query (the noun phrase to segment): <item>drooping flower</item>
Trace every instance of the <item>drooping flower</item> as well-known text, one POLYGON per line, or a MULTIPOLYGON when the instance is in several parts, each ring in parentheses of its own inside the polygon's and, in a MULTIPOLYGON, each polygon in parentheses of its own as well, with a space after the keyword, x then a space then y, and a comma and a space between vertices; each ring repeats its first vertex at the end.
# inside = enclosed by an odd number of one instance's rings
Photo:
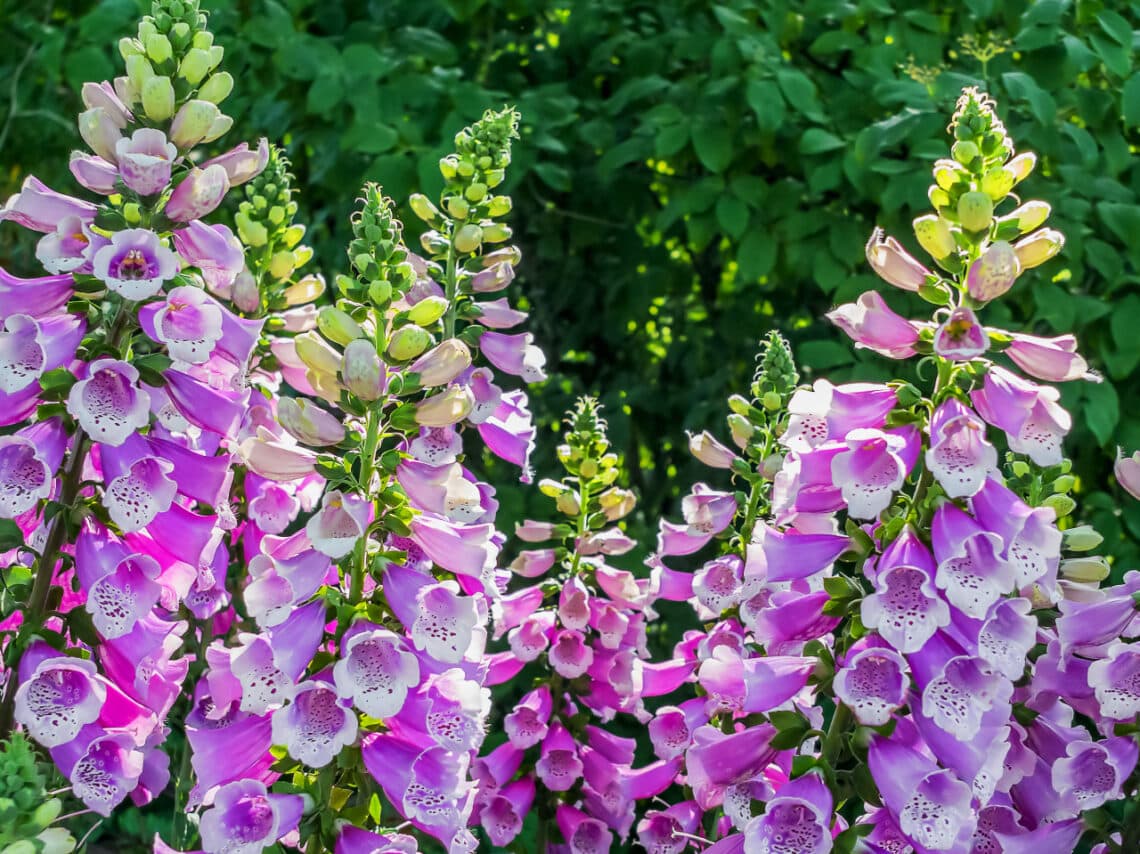
POLYGON ((903 290, 915 292, 932 276, 931 272, 910 255, 894 237, 886 235, 882 228, 875 228, 865 248, 865 252, 868 262, 878 275, 889 283, 903 290))
POLYGON ((846 333, 858 347, 866 348, 889 358, 900 359, 909 358, 915 354, 914 345, 920 334, 914 324, 892 311, 878 291, 863 292, 855 303, 842 305, 827 314, 827 318, 846 333))
POLYGON ((969 497, 977 493, 990 473, 997 470, 997 451, 986 439, 983 425, 970 410, 953 397, 938 407, 931 419, 930 430, 930 446, 925 455, 925 462, 931 473, 951 498, 969 497))
POLYGON ((1140 645, 1116 641, 1109 646, 1104 657, 1092 663, 1088 672, 1088 683, 1093 689, 1103 717, 1112 720, 1128 720, 1140 713, 1140 645))
POLYGON ((241 244, 226 225, 218 224, 208 225, 200 220, 192 220, 183 228, 173 232, 173 241, 178 253, 186 264, 198 268, 209 289, 216 294, 225 295, 244 267, 244 252, 241 244))
POLYGON ((933 547, 938 566, 936 577, 937 586, 944 591, 949 602, 966 614, 975 618, 983 618, 998 598, 1013 587, 1016 577, 1016 569, 1001 557, 1004 545, 1000 536, 984 528, 972 517, 951 503, 945 503, 935 511, 932 526, 933 547))
POLYGON ((341 750, 355 741, 358 727, 357 717, 340 702, 337 690, 329 683, 311 679, 296 685, 290 704, 273 713, 272 726, 274 743, 285 745, 291 756, 314 768, 322 767, 334 760, 341 750))
POLYGON ((395 716, 403 707, 408 691, 419 682, 420 668, 416 656, 408 650, 404 640, 388 630, 376 629, 353 634, 344 642, 342 658, 334 665, 334 679, 338 695, 347 700, 352 700, 354 705, 369 716, 381 719, 395 716))
POLYGON ((1059 394, 1056 389, 1036 385, 994 365, 987 373, 983 388, 972 392, 971 398, 977 411, 984 420, 1007 433, 1011 450, 1028 455, 1037 465, 1046 466, 1060 464, 1062 457, 1061 442, 1071 427, 1071 415, 1059 404, 1059 394))
POLYGON ((94 275, 105 283, 112 290, 128 300, 137 301, 146 299, 158 293, 164 282, 173 278, 178 271, 178 259, 174 252, 162 244, 158 235, 148 229, 136 228, 117 232, 112 235, 110 243, 97 251, 92 262, 94 275))
POLYGON ((1012 245, 1005 241, 994 241, 971 266, 966 278, 966 283, 970 296, 980 302, 988 302, 1001 296, 1011 288, 1020 271, 1020 263, 1012 245))
POLYGON ((781 854, 794 851, 798 854, 824 854, 832 850, 832 837, 830 829, 833 797, 821 774, 809 773, 790 781, 779 788, 769 801, 765 813, 750 820, 744 830, 744 854, 781 854))
POLYGON ((888 723, 893 713, 905 704, 909 686, 906 663, 900 655, 888 647, 880 646, 868 646, 851 656, 845 665, 836 673, 834 684, 835 696, 852 709, 858 721, 865 726, 882 726, 888 723))
POLYGON ((849 515, 855 518, 873 519, 889 505, 895 492, 901 487, 913 462, 911 444, 904 435, 873 429, 857 429, 848 433, 845 439, 846 449, 835 456, 831 463, 832 477, 844 496, 849 515))
POLYGON ((67 404, 68 411, 91 438, 109 445, 120 445, 135 431, 148 424, 150 401, 148 393, 137 386, 139 372, 132 364, 112 359, 100 359, 87 366, 87 376, 73 385, 69 392, 67 404))
POLYGON ((1119 484, 1132 496, 1140 501, 1140 451, 1135 452, 1129 457, 1124 456, 1123 450, 1118 448, 1116 461, 1114 467, 1114 473, 1119 484))
POLYGON ((1023 334, 1015 334, 1004 352, 1013 362, 1030 376, 1050 382, 1063 382, 1081 379, 1099 381, 1099 377, 1089 372, 1088 364, 1077 351, 1077 341, 1073 335, 1065 335, 1052 338, 1044 338, 1023 334))
POLYGON ((27 426, 12 435, 0 437, 0 518, 14 518, 34 508, 40 500, 50 497, 55 481, 55 474, 62 460, 67 443, 67 437, 60 419, 54 418, 27 426))
POLYGON ((258 854, 296 828, 300 820, 304 806, 302 796, 270 793, 263 782, 246 779, 227 783, 219 788, 215 794, 212 806, 202 814, 199 827, 204 850, 209 854, 258 854))
POLYGON ((120 138, 115 145, 115 153, 120 175, 128 188, 142 196, 152 196, 163 190, 170 181, 172 166, 178 155, 177 148, 167 140, 166 135, 160 130, 152 128, 141 128, 134 131, 130 138, 120 138))
POLYGON ((989 340, 986 331, 980 324, 973 310, 967 307, 960 307, 954 309, 935 332, 933 343, 935 353, 944 358, 956 361, 968 361, 979 357, 989 348, 989 340))
POLYGON ((950 618, 949 606, 938 594, 933 583, 935 568, 933 557, 911 529, 906 529, 887 549, 879 559, 874 578, 875 592, 863 599, 861 610, 862 621, 867 627, 875 630, 902 654, 918 652, 940 627, 948 625, 950 618))
POLYGON ((216 209, 230 188, 229 178, 226 170, 221 164, 214 164, 203 168, 193 168, 190 172, 176 187, 167 202, 164 212, 169 218, 177 222, 188 222, 204 217, 216 209))
POLYGON ((53 748, 70 742, 78 736, 83 727, 97 720, 107 696, 106 682, 98 675, 93 661, 63 656, 51 656, 44 650, 25 652, 21 665, 22 675, 15 696, 15 720, 25 727, 33 738, 45 747, 53 748))

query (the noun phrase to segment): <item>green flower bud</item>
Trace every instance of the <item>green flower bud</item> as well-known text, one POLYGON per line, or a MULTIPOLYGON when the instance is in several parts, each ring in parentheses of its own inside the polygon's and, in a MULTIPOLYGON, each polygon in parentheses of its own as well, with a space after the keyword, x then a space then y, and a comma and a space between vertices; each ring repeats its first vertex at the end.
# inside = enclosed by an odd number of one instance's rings
POLYGON ((452 241, 455 248, 458 252, 465 254, 472 253, 478 250, 481 245, 483 238, 483 229, 476 225, 472 224, 468 224, 461 227, 454 236, 452 241))
POLYGON ((159 33, 159 29, 156 26, 154 21, 146 18, 140 20, 137 29, 138 42, 143 42, 151 36, 159 33))
POLYGON ((416 216, 426 223, 434 225, 439 223, 442 217, 438 208, 423 194, 413 194, 409 199, 409 205, 416 216))
POLYGON ((1111 570, 1106 560, 1102 557, 1083 557, 1063 560, 1060 562, 1059 571, 1061 576, 1074 582, 1095 584, 1101 582, 1109 576, 1111 570))
POLYGON ((782 398, 777 392, 769 391, 764 394, 762 398, 762 403, 765 409, 774 412, 780 410, 782 403, 782 398))
POLYGON ((390 283, 384 280, 374 280, 369 285, 368 292, 370 300, 376 305, 381 307, 385 306, 391 301, 392 295, 392 288, 390 283))
POLYGON ((230 130, 234 123, 232 117, 220 113, 213 123, 203 142, 211 142, 222 136, 230 130))
POLYGON ((916 237, 920 245, 936 260, 943 260, 956 251, 956 244, 948 222, 936 215, 927 215, 915 219, 913 225, 916 237))
POLYGON ((447 298, 436 296, 430 296, 421 300, 408 310, 408 317, 410 321, 421 326, 427 326, 436 322, 448 310, 449 304, 447 298))
POLYGON ((178 74, 192 86, 196 86, 202 81, 212 68, 210 53, 206 50, 194 48, 186 53, 179 65, 178 74))
POLYGON ((141 89, 141 98, 144 111, 147 117, 153 121, 163 121, 170 118, 174 114, 175 102, 175 94, 170 78, 163 76, 155 76, 146 80, 141 89))
POLYGON ((1055 494, 1048 497, 1042 502, 1043 506, 1050 507, 1055 511, 1057 518, 1062 518, 1072 513, 1076 508, 1076 503, 1071 497, 1061 494, 1055 494))
POLYGON ((975 143, 963 140, 955 142, 951 149, 951 156, 960 164, 967 166, 975 159, 980 156, 980 151, 978 147, 975 143))
POLYGON ((752 408, 750 402, 744 397, 738 394, 734 394, 726 400, 731 411, 738 414, 747 416, 750 412, 752 408))
POLYGON ((748 445, 755 433, 755 427, 749 419, 742 415, 736 413, 732 413, 727 416, 727 421, 733 442, 738 447, 742 449, 748 445))
POLYGON ((123 206, 122 212, 124 218, 129 225, 138 225, 142 219, 140 206, 135 203, 129 203, 123 206))
POLYGON ((1024 460, 1016 460, 1011 464, 1011 469, 1015 477, 1022 478, 1026 476, 1030 473, 1030 467, 1024 460))
POLYGON ((1076 481, 1075 477, 1071 475, 1062 475, 1053 482, 1052 488, 1054 492, 1061 493, 1067 493, 1071 491, 1075 485, 1076 481))
POLYGON ((1067 530, 1063 532, 1065 546, 1068 550, 1081 552, 1089 551, 1098 547, 1103 543, 1104 537, 1092 527, 1088 525, 1082 525, 1067 530))
POLYGON ((939 188, 948 191, 960 182, 967 180, 968 176, 954 160, 941 159, 935 162, 933 172, 934 179, 939 188))
POLYGON ((202 30, 194 33, 191 43, 193 47, 198 49, 207 50, 213 46, 214 38, 212 33, 206 30, 202 30))
POLYGON ((292 252, 288 250, 281 250, 273 255, 270 260, 269 267, 270 274, 276 279, 283 280, 291 276, 295 268, 294 257, 292 252))
POLYGON ((346 388, 359 399, 370 402, 379 399, 384 393, 386 386, 386 369, 372 342, 364 338, 357 338, 345 347, 341 370, 342 379, 346 388))
POLYGON ((482 227, 483 240, 489 243, 500 243, 509 240, 513 235, 513 231, 508 225, 496 222, 492 222, 482 227))
POLYGON ((421 327, 413 325, 408 325, 396 330, 389 342, 387 349, 388 354, 394 359, 401 361, 405 361, 415 358, 428 349, 434 342, 434 337, 426 330, 421 327))
POLYGON ((1019 183, 1023 180, 1031 173, 1035 166, 1036 162, 1036 155, 1032 152, 1025 152, 1011 159, 1006 165, 1006 167, 1014 177, 1015 183, 1019 183))
POLYGON ((1012 189, 1015 182, 1013 173, 1006 168, 998 168, 990 171, 985 174, 981 182, 981 190, 985 193, 995 202, 1001 201, 1012 189))
POLYGON ((334 306, 326 305, 321 308, 317 315, 317 327, 324 336, 336 344, 346 345, 352 341, 365 336, 364 330, 350 315, 334 306))
POLYGON ((965 230, 977 232, 987 230, 993 221, 993 199, 984 192, 974 191, 962 195, 958 202, 957 211, 960 222, 965 230))
POLYGON ((127 57, 125 61, 127 76, 128 80, 135 90, 141 92, 145 82, 155 76, 153 68, 147 59, 140 52, 127 57))
POLYGON ((63 802, 57 798, 52 798, 39 805, 32 816, 32 823, 38 827, 43 828, 52 823, 62 812, 63 802))
MULTIPOLYGON (((434 229, 423 233, 420 238, 421 247, 430 255, 443 255, 448 251, 449 245, 447 238, 434 229)), ((464 226, 464 228, 478 228, 475 226, 464 226)))
POLYGON ((476 182, 470 185, 464 191, 465 198, 470 202, 475 203, 481 202, 487 193, 488 189, 485 184, 476 182))
POLYGON ((457 161, 452 155, 439 160, 439 169, 444 179, 449 181, 455 178, 457 169, 457 161))
POLYGON ((295 347, 298 358, 310 369, 319 373, 335 375, 342 365, 342 355, 336 350, 322 337, 314 331, 308 331, 296 336, 294 340, 295 347))
POLYGON ((198 92, 198 98, 216 104, 222 103, 231 93, 234 85, 234 78, 227 72, 219 72, 212 75, 200 88, 198 92))
POLYGON ((239 237, 248 247, 258 247, 266 245, 268 241, 268 231, 262 223, 254 221, 243 211, 238 211, 234 216, 234 220, 237 227, 239 237))
POLYGON ((172 50, 170 42, 166 36, 157 33, 147 37, 145 42, 146 54, 150 61, 156 64, 160 64, 169 60, 172 56, 172 50))
POLYGON ((451 196, 446 200, 446 204, 448 212, 451 216, 457 219, 466 219, 470 211, 470 205, 465 199, 459 196, 451 196))
POLYGON ((208 100, 200 99, 192 99, 183 104, 172 122, 169 135, 169 140, 182 150, 188 150, 206 139, 214 123, 220 115, 220 111, 216 104, 208 100))
POLYGON ((1022 234, 1027 233, 1041 226, 1047 219, 1051 212, 1051 207, 1047 202, 1039 200, 1031 200, 1021 205, 1005 217, 1001 218, 1005 221, 1015 221, 1018 229, 1022 234))
POLYGON ((118 47, 120 55, 124 61, 128 60, 130 57, 138 55, 142 52, 142 47, 138 41, 129 37, 122 37, 118 43, 118 47))
POLYGON ((1030 269, 1044 263, 1059 253, 1064 245, 1064 235, 1053 229, 1041 229, 1015 243, 1014 250, 1023 269, 1030 269))
POLYGON ((513 204, 511 197, 501 195, 493 197, 489 202, 488 209, 490 217, 501 217, 506 215, 512 210, 513 204))

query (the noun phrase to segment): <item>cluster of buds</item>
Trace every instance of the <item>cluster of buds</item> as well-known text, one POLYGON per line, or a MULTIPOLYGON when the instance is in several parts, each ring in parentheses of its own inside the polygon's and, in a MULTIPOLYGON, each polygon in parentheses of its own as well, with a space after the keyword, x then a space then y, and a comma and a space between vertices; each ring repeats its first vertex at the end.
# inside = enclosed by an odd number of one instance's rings
POLYGON ((47 781, 31 743, 21 733, 16 733, 5 743, 0 743, 0 850, 8 854, 34 854, 41 851, 50 854, 66 854, 76 849, 76 841, 65 827, 52 825, 64 809, 62 799, 47 793, 46 785, 47 781))
POLYGON ((522 550, 510 567, 525 582, 501 601, 495 623, 495 637, 507 636, 509 650, 501 678, 515 675, 526 666, 539 669, 535 685, 502 721, 508 740, 480 759, 477 775, 480 785, 475 814, 494 845, 506 846, 519 834, 524 818, 534 805, 539 819, 539 849, 559 833, 571 850, 607 850, 615 834, 624 840, 631 830, 636 802, 663 792, 677 771, 660 763, 633 769, 635 743, 604 728, 619 712, 647 721, 643 699, 675 690, 678 670, 647 665, 646 621, 653 616, 649 583, 607 562, 637 546, 619 524, 635 507, 632 493, 617 485, 621 461, 610 447, 597 401, 584 397, 567 417, 568 431, 557 455, 567 474, 561 481, 543 480, 538 489, 554 501, 562 522, 527 520, 517 526, 516 536, 525 543, 543 546, 522 550))

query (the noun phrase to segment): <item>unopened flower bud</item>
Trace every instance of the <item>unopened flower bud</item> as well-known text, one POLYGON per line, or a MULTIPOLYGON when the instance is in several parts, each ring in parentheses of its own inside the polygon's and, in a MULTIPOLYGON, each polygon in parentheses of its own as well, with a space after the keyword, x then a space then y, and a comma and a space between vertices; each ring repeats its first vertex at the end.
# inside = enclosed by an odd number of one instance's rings
POLYGON ((503 261, 485 269, 476 274, 470 281, 471 289, 478 293, 489 293, 499 291, 507 287, 513 281, 515 273, 514 268, 510 263, 503 261))
POLYGON ((1076 481, 1074 476, 1067 474, 1059 477, 1053 482, 1052 487, 1053 491, 1060 493, 1068 493, 1074 488, 1076 481))
POLYGON ((230 116, 220 113, 212 124, 203 142, 207 143, 215 140, 227 133, 233 127, 233 120, 230 116))
POLYGON ((188 101, 180 108, 171 125, 169 140, 182 150, 187 150, 197 145, 205 139, 218 116, 220 111, 216 104, 208 100, 194 99, 188 101))
POLYGON ((325 280, 320 274, 314 273, 305 276, 287 288, 283 294, 287 306, 295 306, 311 302, 321 296, 325 290, 325 280))
POLYGON ((419 425, 431 427, 442 427, 454 425, 465 418, 474 407, 474 395, 468 386, 451 385, 442 393, 428 398, 416 406, 415 419, 419 425))
POLYGON ((420 355, 432 345, 434 338, 427 330, 415 325, 407 325, 396 330, 389 342, 387 349, 388 354, 399 362, 413 359, 420 355))
POLYGON ((199 89, 197 98, 217 104, 221 103, 231 94, 234 84, 234 78, 227 72, 219 72, 212 75, 199 89))
POLYGON ((783 457, 779 454, 772 454, 765 458, 763 462, 762 471, 763 476, 769 480, 773 479, 782 469, 784 461, 783 457))
POLYGON ((984 192, 974 191, 963 194, 959 199, 957 207, 958 218, 965 230, 977 232, 989 229, 993 219, 993 199, 984 192))
POLYGON ((175 94, 170 78, 165 76, 156 76, 148 79, 141 87, 141 98, 144 111, 147 117, 153 121, 163 121, 169 118, 174 114, 175 100, 175 94))
POLYGON ((364 337, 365 333, 359 324, 347 313, 331 305, 321 307, 317 315, 317 327, 324 336, 336 344, 345 345, 356 339, 364 337))
POLYGON ((249 247, 265 246, 268 241, 268 232, 266 227, 263 223, 253 220, 243 211, 239 211, 234 214, 234 219, 240 239, 249 247))
POLYGON ((212 165, 202 169, 194 168, 177 186, 167 202, 165 213, 169 218, 178 222, 186 222, 206 216, 218 207, 229 188, 228 175, 222 165, 212 165))
POLYGON ((981 302, 988 302, 1006 293, 1012 286, 1020 271, 1020 264, 1012 245, 1005 241, 995 241, 971 266, 967 276, 967 288, 972 297, 981 302))
POLYGON ((127 78, 134 89, 141 94, 143 87, 147 81, 155 76, 153 68, 147 59, 139 52, 126 58, 125 63, 127 78))
POLYGON ((952 157, 960 164, 967 166, 976 158, 981 154, 976 144, 967 140, 959 140, 952 145, 951 152, 952 157))
POLYGON ((247 313, 256 311, 260 306, 260 294, 256 279, 247 268, 241 271, 235 279, 231 298, 235 305, 242 311, 247 313))
POLYGON ((968 180, 968 174, 953 160, 941 159, 935 162, 933 170, 933 176, 937 185, 944 190, 949 190, 961 181, 968 180))
POLYGON ((636 497, 631 491, 615 487, 611 487, 602 493, 598 500, 604 514, 609 522, 615 522, 627 516, 634 508, 636 504, 636 497))
POLYGON ((142 218, 140 206, 136 203, 129 203, 124 205, 122 211, 125 221, 130 225, 138 225, 142 218))
POLYGON ((1015 477, 1022 478, 1026 476, 1030 473, 1030 467, 1024 460, 1015 460, 1011 466, 1011 470, 1015 477))
POLYGON ((484 183, 474 182, 466 188, 464 193, 465 197, 469 202, 478 203, 484 199, 487 193, 487 187, 484 183))
POLYGON ((492 197, 488 204, 488 212, 491 217, 502 217, 509 213, 513 207, 513 203, 511 197, 503 195, 492 197))
POLYGON ((913 224, 916 237, 920 245, 933 257, 937 260, 942 260, 950 256, 956 249, 956 244, 948 222, 936 215, 928 215, 915 219, 913 224))
POLYGON ((441 255, 447 252, 449 247, 448 240, 439 232, 434 230, 430 230, 421 234, 420 241, 421 246, 427 254, 432 256, 441 255))
POLYGON ((466 224, 459 229, 455 234, 453 238, 453 245, 458 252, 466 254, 476 252, 481 245, 483 238, 483 229, 476 225, 472 224, 466 224))
POLYGON ((736 413, 731 413, 727 418, 728 425, 733 442, 736 446, 742 449, 747 447, 755 433, 755 427, 750 420, 743 416, 736 413))
POLYGON ((1044 263, 1058 254, 1064 245, 1064 235, 1053 229, 1040 229, 1017 242, 1013 247, 1016 253, 1022 269, 1031 269, 1044 263))
POLYGON ((997 168, 986 173, 981 182, 981 190, 989 196, 992 201, 999 202, 1010 192, 1015 182, 1015 178, 1012 172, 1006 168, 997 168))
POLYGON ((214 41, 212 33, 207 30, 202 30, 194 33, 191 42, 192 47, 200 49, 207 50, 213 46, 214 41))
POLYGON ((408 310, 408 317, 411 322, 423 326, 427 326, 436 322, 447 311, 449 303, 446 298, 438 296, 429 296, 419 301, 408 310))
POLYGON ((446 199, 446 204, 448 212, 451 216, 459 220, 466 219, 470 211, 470 205, 466 200, 458 196, 453 196, 446 199))
POLYGON ((1002 217, 1003 221, 1015 221, 1020 232, 1027 233, 1041 226, 1047 219, 1051 212, 1051 207, 1047 202, 1040 200, 1032 200, 1022 204, 1005 217, 1002 217))
POLYGON ((557 497, 556 502, 556 507, 558 511, 568 516, 577 516, 581 510, 580 502, 577 495, 571 491, 567 491, 557 497))
POLYGON ((364 401, 375 401, 383 395, 387 385, 386 369, 373 343, 365 338, 357 338, 345 347, 341 368, 341 375, 345 386, 354 395, 364 401))
POLYGON ((1120 486, 1136 499, 1140 500, 1140 451, 1135 452, 1130 456, 1125 456, 1122 448, 1118 448, 1117 457, 1114 466, 1114 474, 1120 486))
POLYGON ((1025 179, 1032 171, 1036 163, 1036 155, 1032 152, 1025 152, 1013 158, 1006 164, 1005 168, 1009 170, 1015 179, 1015 184, 1025 179))
POLYGON ((425 387, 434 387, 444 385, 453 381, 469 368, 473 358, 467 345, 458 339, 452 338, 444 341, 423 355, 408 367, 408 372, 417 375, 421 385, 425 387))
POLYGON ((875 228, 865 248, 865 253, 868 261, 877 274, 887 282, 901 289, 914 292, 920 288, 932 273, 910 255, 894 237, 886 236, 881 228, 875 228))
POLYGON ((779 410, 782 404, 782 399, 780 395, 772 391, 768 391, 763 395, 762 402, 765 409, 774 412, 779 410))
POLYGON ((82 112, 78 118, 78 127, 81 136, 94 153, 111 163, 117 162, 116 146, 122 137, 122 133, 109 113, 103 107, 95 107, 82 112))
POLYGON ((747 415, 752 409, 751 405, 746 398, 739 394, 733 394, 726 400, 731 411, 742 415, 747 415))
POLYGON ((341 421, 330 413, 304 398, 283 397, 278 400, 277 409, 277 420, 286 431, 299 441, 307 445, 317 447, 339 444, 345 437, 345 430, 341 421))
POLYGON ((343 356, 320 335, 312 331, 300 334, 294 338, 295 349, 298 357, 308 368, 321 373, 335 375, 341 366, 343 356))
POLYGON ((386 306, 392 298, 392 286, 387 280, 374 280, 369 285, 368 289, 369 299, 377 306, 386 306))
POLYGON ((192 86, 197 86, 205 77, 213 67, 209 51, 197 48, 192 48, 185 55, 179 65, 178 74, 192 86))
POLYGON ((172 49, 169 39, 164 35, 156 33, 147 37, 145 42, 146 54, 149 60, 156 64, 160 64, 170 59, 172 55, 172 49))
POLYGON ((736 458, 736 454, 720 442, 710 433, 706 430, 696 434, 688 434, 690 453, 697 459, 709 467, 722 469, 730 469, 733 462, 736 458))
POLYGON ((276 279, 283 280, 291 276, 296 266, 293 252, 286 250, 281 250, 273 255, 270 260, 269 269, 270 274, 276 279))
POLYGON ((1063 532, 1065 546, 1068 550, 1081 552, 1089 551, 1098 547, 1103 543, 1104 537, 1092 527, 1088 525, 1082 525, 1067 530, 1063 532))
POLYGON ((1072 498, 1067 495, 1061 494, 1054 494, 1043 500, 1042 505, 1053 509, 1058 519, 1062 518, 1072 513, 1076 508, 1076 503, 1072 498))
POLYGON ((409 205, 416 216, 426 223, 433 225, 438 224, 442 217, 441 212, 425 195, 416 193, 409 197, 409 205))
POLYGON ((1099 583, 1108 577, 1111 570, 1106 560, 1102 557, 1092 556, 1062 560, 1059 566, 1060 575, 1069 580, 1081 583, 1099 583))
POLYGON ((143 51, 141 44, 135 39, 128 37, 121 37, 118 43, 118 47, 120 55, 125 62, 133 56, 140 55, 143 51))
POLYGON ((490 243, 500 243, 509 240, 513 235, 512 229, 507 225, 503 223, 492 222, 482 227, 482 236, 484 241, 490 243))

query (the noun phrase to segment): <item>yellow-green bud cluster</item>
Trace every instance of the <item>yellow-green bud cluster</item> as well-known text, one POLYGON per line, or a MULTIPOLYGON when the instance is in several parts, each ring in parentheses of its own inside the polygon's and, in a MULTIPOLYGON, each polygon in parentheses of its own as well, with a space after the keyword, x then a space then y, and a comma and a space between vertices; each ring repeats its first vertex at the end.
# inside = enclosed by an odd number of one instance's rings
POLYGON ((63 802, 59 798, 47 798, 45 775, 41 772, 33 745, 19 732, 12 734, 7 742, 0 742, 0 850, 16 852, 55 851, 73 851, 76 843, 67 830, 61 827, 49 827, 62 812, 63 802))
POLYGON ((758 365, 753 378, 752 391, 754 399, 763 403, 769 409, 766 396, 773 392, 782 397, 790 394, 799 383, 799 377, 789 343, 778 331, 771 331, 761 343, 757 357, 758 365))
POLYGON ((636 499, 632 492, 615 485, 621 473, 620 456, 611 450, 607 435, 607 423, 601 416, 601 405, 595 398, 581 397, 566 415, 567 431, 564 435, 564 443, 557 448, 557 456, 569 476, 562 481, 544 480, 539 484, 540 491, 555 499, 558 512, 574 517, 586 512, 586 530, 598 530, 622 518, 634 509, 636 499))
POLYGON ((403 295, 415 283, 416 273, 409 260, 408 252, 403 242, 403 226, 394 213, 392 201, 384 195, 378 185, 369 183, 364 186, 361 210, 354 214, 352 224, 354 237, 348 248, 349 259, 359 278, 354 284, 347 276, 338 279, 342 292, 362 302, 369 302, 381 309, 386 308, 395 296, 403 295))

